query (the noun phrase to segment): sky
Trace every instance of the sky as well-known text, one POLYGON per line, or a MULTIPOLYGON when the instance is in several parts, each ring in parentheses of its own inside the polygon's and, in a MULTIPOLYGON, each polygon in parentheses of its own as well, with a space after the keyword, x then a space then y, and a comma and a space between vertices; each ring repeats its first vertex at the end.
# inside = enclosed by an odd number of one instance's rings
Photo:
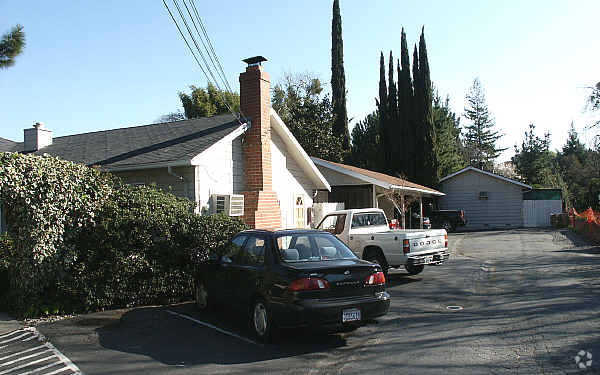
MULTIPOLYGON (((587 88, 600 80, 600 53, 597 17, 600 12, 600 1, 449 1, 340 0, 341 7, 348 113, 353 125, 375 109, 375 98, 378 94, 379 55, 399 57, 401 28, 405 28, 410 52, 424 26, 432 80, 440 95, 449 97, 452 110, 461 116, 464 112, 465 95, 477 76, 485 89, 488 107, 502 136, 497 146, 509 148, 498 159, 509 160, 516 142, 520 144, 529 123, 534 123, 539 134, 551 132, 551 149, 561 149, 572 121, 582 140, 590 143, 595 131, 585 129, 592 116, 584 113, 587 88)), ((23 25, 27 40, 26 48, 13 67, 0 71, 0 137, 22 142, 24 129, 39 121, 59 136, 154 123, 162 115, 182 109, 177 93, 193 85, 206 87, 207 81, 179 35, 161 0, 45 1, 0 0, 0 35, 18 23, 23 25)), ((328 89, 331 73, 331 1, 321 0, 289 1, 273 0, 247 1, 195 1, 232 89, 239 91, 239 75, 245 68, 244 58, 261 55, 268 59, 264 66, 274 84, 281 81, 286 73, 308 73, 318 76, 328 89)))

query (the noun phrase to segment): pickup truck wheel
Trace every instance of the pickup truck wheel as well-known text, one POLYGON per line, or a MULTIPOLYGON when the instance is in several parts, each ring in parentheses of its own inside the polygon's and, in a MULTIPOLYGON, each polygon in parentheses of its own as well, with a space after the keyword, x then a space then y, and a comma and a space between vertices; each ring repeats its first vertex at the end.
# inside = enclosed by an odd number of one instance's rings
POLYGON ((405 268, 409 274, 410 275, 416 275, 420 273, 424 270, 424 265, 415 265, 407 264, 406 263, 405 268))
POLYGON ((388 273, 388 269, 389 267, 384 257, 380 254, 379 254, 372 251, 366 255, 365 260, 366 260, 370 262, 379 264, 386 278, 387 278, 388 273))
POLYGON ((195 297, 195 304, 198 310, 203 311, 208 310, 211 304, 210 301, 204 282, 201 280, 196 281, 194 297, 195 297))

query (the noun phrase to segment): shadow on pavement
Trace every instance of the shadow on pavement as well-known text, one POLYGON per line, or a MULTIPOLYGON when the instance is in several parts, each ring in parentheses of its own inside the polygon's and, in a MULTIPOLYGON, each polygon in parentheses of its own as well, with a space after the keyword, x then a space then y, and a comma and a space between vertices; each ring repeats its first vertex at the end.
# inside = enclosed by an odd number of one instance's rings
POLYGON ((321 332, 294 330, 282 330, 274 339, 274 343, 265 345, 255 344, 230 336, 168 312, 171 311, 182 314, 252 340, 248 323, 244 314, 230 311, 220 306, 209 312, 197 312, 191 302, 174 306, 138 308, 125 313, 119 321, 96 329, 101 347, 109 349, 147 356, 167 365, 186 366, 204 364, 234 364, 249 363, 324 351, 346 345, 345 334, 328 334, 321 332))

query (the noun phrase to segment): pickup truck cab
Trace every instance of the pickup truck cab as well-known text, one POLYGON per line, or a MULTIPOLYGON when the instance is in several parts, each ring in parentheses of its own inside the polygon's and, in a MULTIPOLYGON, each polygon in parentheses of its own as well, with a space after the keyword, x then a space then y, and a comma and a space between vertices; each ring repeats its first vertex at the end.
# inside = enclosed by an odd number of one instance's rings
POLYGON ((429 230, 414 229, 410 230, 390 230, 388 221, 383 210, 374 208, 369 209, 355 209, 334 211, 325 216, 316 228, 334 234, 352 250, 360 258, 379 264, 386 274, 389 267, 396 268, 404 266, 410 275, 414 275, 423 271, 425 265, 443 264, 449 257, 447 232, 443 229, 429 230))

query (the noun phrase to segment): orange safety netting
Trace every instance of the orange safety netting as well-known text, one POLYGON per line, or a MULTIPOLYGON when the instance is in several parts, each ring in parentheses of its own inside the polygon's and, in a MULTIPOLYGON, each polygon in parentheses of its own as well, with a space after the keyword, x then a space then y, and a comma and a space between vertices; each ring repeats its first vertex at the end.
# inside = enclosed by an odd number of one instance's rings
POLYGON ((569 211, 570 222, 575 231, 582 234, 589 240, 596 241, 600 242, 600 212, 594 212, 591 207, 581 213, 577 213, 577 212, 573 207, 569 211), (586 220, 576 220, 576 218, 582 218, 586 220))

